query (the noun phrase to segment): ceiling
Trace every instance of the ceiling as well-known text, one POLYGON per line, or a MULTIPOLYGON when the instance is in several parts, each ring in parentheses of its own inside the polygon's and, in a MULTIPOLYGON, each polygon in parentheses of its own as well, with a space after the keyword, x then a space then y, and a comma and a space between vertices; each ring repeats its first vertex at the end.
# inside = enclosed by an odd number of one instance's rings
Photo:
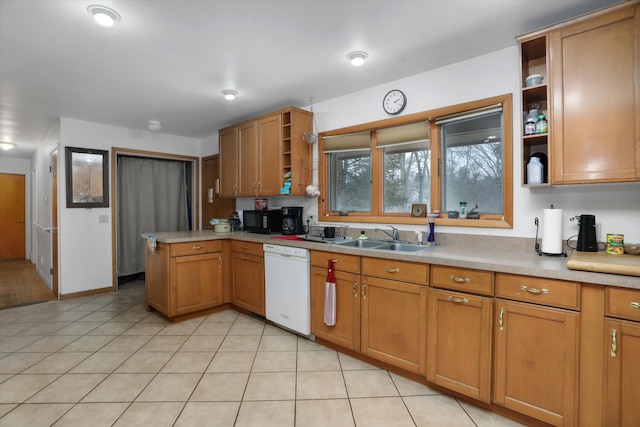
POLYGON ((0 0, 0 140, 18 144, 12 151, 0 152, 0 156, 30 158, 59 116, 145 130, 149 119, 163 123, 162 132, 201 139, 213 135, 218 129, 247 118, 291 105, 300 107, 350 93, 514 45, 516 36, 620 1, 614 0, 153 0, 0 0), (110 29, 97 25, 86 10, 92 3, 110 7, 118 12, 122 19, 110 29), (367 51, 370 57, 362 67, 352 67, 345 56, 353 50, 367 51), (220 91, 233 88, 240 93, 234 101, 226 101, 220 91))

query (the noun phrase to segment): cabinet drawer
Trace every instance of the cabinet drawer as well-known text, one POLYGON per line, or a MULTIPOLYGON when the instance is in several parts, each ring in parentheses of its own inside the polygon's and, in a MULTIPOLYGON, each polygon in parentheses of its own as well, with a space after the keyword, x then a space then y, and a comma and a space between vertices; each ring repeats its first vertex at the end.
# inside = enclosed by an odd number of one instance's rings
POLYGON ((580 285, 575 282, 516 275, 498 273, 496 276, 496 296, 499 297, 540 304, 578 310, 580 309, 580 285))
POLYGON ((625 319, 635 321, 640 321, 640 290, 627 289, 612 287, 606 287, 605 294, 606 307, 605 312, 607 316, 625 319))
POLYGON ((260 243, 242 241, 232 240, 231 243, 231 248, 232 252, 243 253, 249 255, 262 256, 264 255, 263 250, 263 245, 260 243))
POLYGON ((222 251, 222 240, 207 240, 205 241, 198 241, 178 243, 174 243, 170 244, 170 257, 173 257, 189 255, 218 252, 222 251))
POLYGON ((494 286, 494 276, 493 272, 463 268, 432 265, 431 270, 431 283, 433 286, 450 289, 465 291, 493 296, 494 286))
POLYGON ((320 251, 311 251, 311 265, 325 268, 326 270, 328 263, 328 259, 331 258, 334 262, 334 269, 337 271, 342 271, 356 273, 360 273, 359 256, 339 253, 320 251))
POLYGON ((362 274, 364 275, 384 278, 427 285, 429 277, 428 270, 429 265, 426 264, 402 261, 387 259, 362 257, 362 274))

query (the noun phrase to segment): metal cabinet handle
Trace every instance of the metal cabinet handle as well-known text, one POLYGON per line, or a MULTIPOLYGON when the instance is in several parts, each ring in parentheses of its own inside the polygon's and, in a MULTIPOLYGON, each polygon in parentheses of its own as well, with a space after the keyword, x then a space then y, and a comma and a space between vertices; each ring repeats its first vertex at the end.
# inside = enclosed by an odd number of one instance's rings
POLYGON ((500 308, 499 315, 499 330, 502 331, 504 330, 503 322, 504 308, 500 308))
POLYGON ((395 273, 400 272, 400 268, 398 268, 384 267, 384 270, 390 273, 395 273))
POLYGON ((361 291, 363 301, 365 298, 366 300, 366 292, 365 294, 366 287, 366 283, 363 282, 362 288, 361 291))
POLYGON ((244 248, 242 249, 249 249, 249 247, 250 246, 246 245, 241 246, 244 248))
POLYGON ((471 280, 470 278, 466 278, 458 277, 452 275, 448 277, 450 278, 449 279, 459 283, 471 282, 471 280))
POLYGON ((337 259, 332 259, 332 261, 334 264, 339 262, 339 260, 337 259))
POLYGON ((258 182, 257 187, 258 195, 261 191, 261 182, 258 182))
POLYGON ((193 246, 192 249, 195 250, 199 250, 203 248, 202 246, 193 246))
POLYGON ((631 303, 630 301, 630 305, 632 308, 636 308, 640 309, 640 302, 636 302, 632 301, 631 303))
POLYGON ((550 292, 550 290, 544 288, 540 290, 541 289, 534 288, 530 288, 526 286, 521 286, 520 289, 528 292, 534 294, 549 294, 550 292))
POLYGON ((612 329, 612 337, 611 352, 611 356, 612 358, 616 358, 617 356, 617 331, 616 329, 612 329))
POLYGON ((358 298, 357 283, 357 281, 354 281, 353 288, 353 290, 354 298, 358 298))
POLYGON ((237 194, 237 184, 234 184, 233 189, 233 193, 236 194, 237 194))
POLYGON ((222 257, 218 257, 219 267, 220 268, 222 267, 223 263, 223 259, 222 257))
POLYGON ((249 260, 249 257, 245 255, 244 254, 242 258, 245 260, 249 260))
POLYGON ((459 298, 451 296, 449 296, 446 298, 450 301, 457 303, 468 303, 470 302, 468 298, 459 298))

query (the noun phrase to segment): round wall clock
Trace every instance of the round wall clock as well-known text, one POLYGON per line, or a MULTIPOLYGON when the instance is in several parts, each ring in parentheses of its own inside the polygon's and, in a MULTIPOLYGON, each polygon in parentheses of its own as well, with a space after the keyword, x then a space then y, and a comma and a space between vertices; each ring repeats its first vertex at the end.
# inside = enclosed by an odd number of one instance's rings
POLYGON ((407 99, 404 93, 399 90, 395 89, 390 91, 384 96, 383 101, 383 108, 386 113, 394 115, 402 112, 406 105, 407 99))

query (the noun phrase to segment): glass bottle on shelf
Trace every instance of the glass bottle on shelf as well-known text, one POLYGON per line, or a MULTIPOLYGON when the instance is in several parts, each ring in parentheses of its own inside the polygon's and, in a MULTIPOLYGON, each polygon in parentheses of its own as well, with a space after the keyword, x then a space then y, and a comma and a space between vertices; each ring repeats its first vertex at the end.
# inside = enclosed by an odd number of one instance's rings
POLYGON ((548 131, 548 123, 546 118, 544 114, 540 114, 537 119, 535 127, 535 133, 538 134, 546 134, 548 131))

